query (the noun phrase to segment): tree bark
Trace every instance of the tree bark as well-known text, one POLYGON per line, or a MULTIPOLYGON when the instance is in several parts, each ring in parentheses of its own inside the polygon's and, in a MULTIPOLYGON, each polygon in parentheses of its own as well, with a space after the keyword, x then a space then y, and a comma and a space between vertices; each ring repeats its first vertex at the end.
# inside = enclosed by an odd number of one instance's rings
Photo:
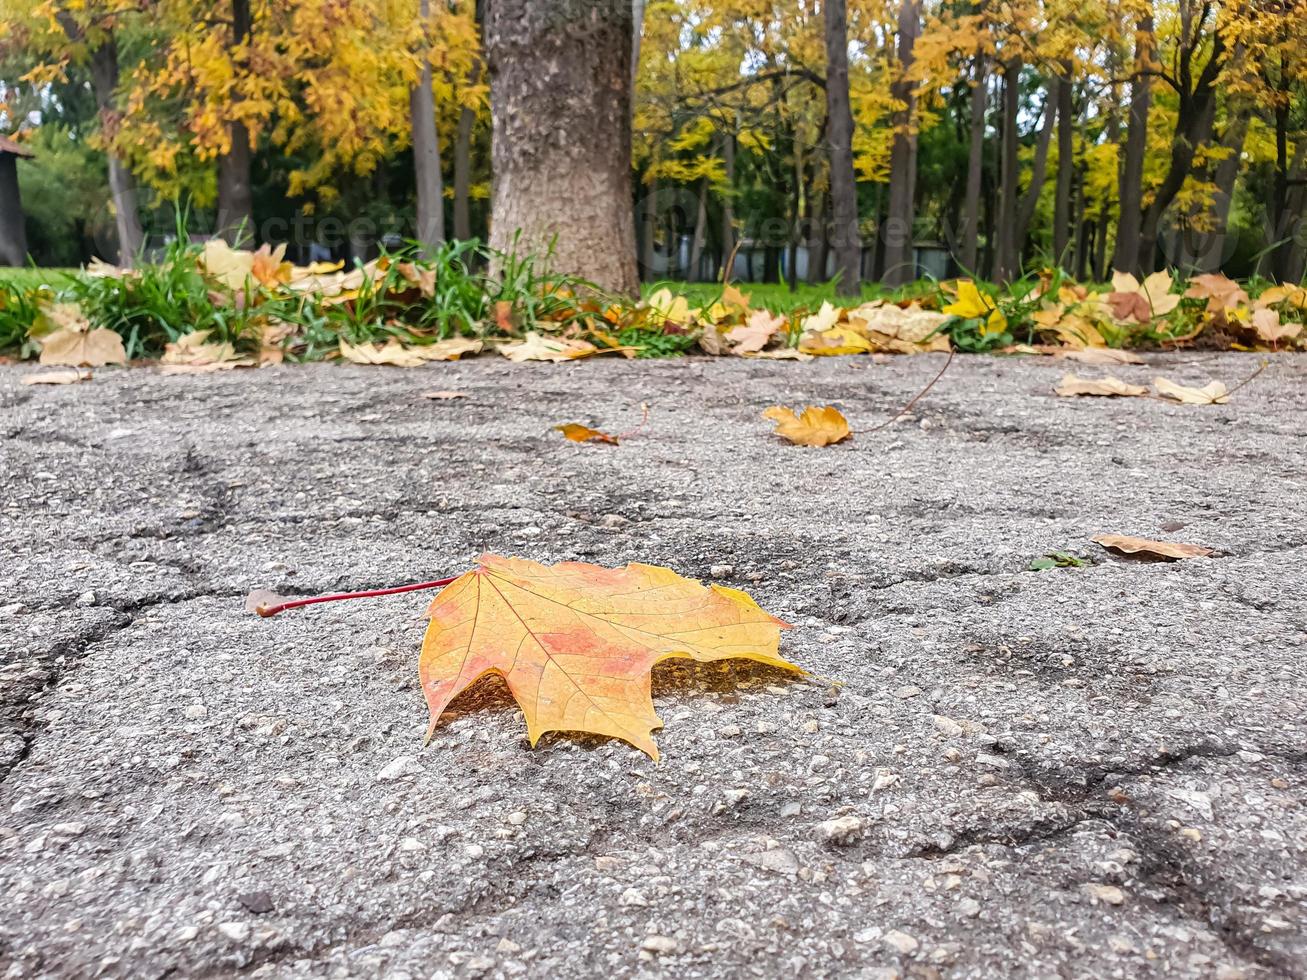
POLYGON ((0 266, 20 267, 26 264, 27 248, 25 224, 17 172, 17 158, 15 154, 0 151, 0 266))
MULTIPOLYGON (((445 239, 442 173, 438 135, 436 125, 432 67, 429 59, 424 57, 419 81, 410 92, 410 108, 416 191, 416 222, 415 237, 421 249, 425 254, 430 246, 439 246, 445 239)), ((430 0, 419 0, 419 15, 422 21, 424 39, 430 18, 430 0)))
POLYGON ((1019 156, 1018 121, 1020 107, 1019 88, 1019 77, 1023 62, 1018 57, 1004 63, 1002 130, 1002 159, 999 210, 997 221, 993 279, 1004 283, 1014 276, 1018 262, 1019 218, 1018 186, 1020 163, 1019 156))
POLYGON ((1131 81, 1131 99, 1126 140, 1119 184, 1118 201, 1119 212, 1116 245, 1112 263, 1116 270, 1134 273, 1140 271, 1140 243, 1142 219, 1142 184, 1153 81, 1148 73, 1152 57, 1154 24, 1150 14, 1139 21, 1136 33, 1134 74, 1131 81))
POLYGON ((985 121, 987 101, 987 61, 983 52, 978 52, 974 60, 972 86, 970 97, 969 146, 967 175, 962 224, 959 230, 961 239, 960 260, 963 271, 971 275, 978 275, 977 263, 980 228, 980 204, 982 187, 985 121))
POLYGON ((631 70, 633 19, 629 0, 495 0, 489 5, 486 28, 493 128, 492 170, 494 177, 490 244, 501 251, 524 250, 542 255, 552 247, 552 269, 581 277, 604 289, 634 296, 638 291, 631 169, 631 70))
MULTIPOLYGON (((228 125, 229 149, 219 157, 218 170, 217 233, 230 244, 236 245, 255 237, 253 210, 251 168, 251 143, 249 131, 244 122, 234 119, 228 125)), ((249 0, 232 0, 232 48, 238 49, 248 43, 252 32, 252 17, 249 0)), ((235 59, 239 65, 246 60, 243 54, 238 52, 235 59)), ((239 70, 250 70, 248 64, 243 64, 239 70)))
MULTIPOLYGON (((117 265, 130 268, 136 261, 144 243, 144 235, 139 216, 135 180, 121 159, 110 149, 107 155, 111 198, 113 203, 118 250, 117 265)), ((97 106, 101 133, 106 145, 111 147, 121 116, 113 104, 119 76, 119 67, 116 41, 111 34, 91 53, 90 66, 92 86, 97 106)), ((64 22, 63 26, 70 37, 77 37, 69 22, 64 22)))
MULTIPOLYGON (((852 149, 853 122, 850 104, 846 0, 822 0, 825 11, 825 36, 828 66, 826 83, 827 113, 827 134, 829 147, 831 223, 828 234, 823 232, 822 240, 834 247, 838 293, 844 296, 858 296, 861 291, 860 273, 861 243, 858 214, 857 188, 852 149)), ((825 278, 824 249, 820 277, 825 278)))
POLYGON ((1074 116, 1073 65, 1065 59, 1061 65, 1062 76, 1058 84, 1057 121, 1058 166, 1055 186, 1052 242, 1054 266, 1063 268, 1067 265, 1070 251, 1073 213, 1072 185, 1075 168, 1074 151, 1074 116))
POLYGON ((913 237, 917 144, 916 136, 913 132, 915 100, 913 83, 906 76, 914 61, 915 42, 920 33, 921 0, 903 0, 899 10, 897 51, 899 76, 892 85, 893 98, 904 106, 895 113, 895 129, 890 160, 889 200, 884 230, 885 284, 895 288, 915 279, 915 257, 913 237))

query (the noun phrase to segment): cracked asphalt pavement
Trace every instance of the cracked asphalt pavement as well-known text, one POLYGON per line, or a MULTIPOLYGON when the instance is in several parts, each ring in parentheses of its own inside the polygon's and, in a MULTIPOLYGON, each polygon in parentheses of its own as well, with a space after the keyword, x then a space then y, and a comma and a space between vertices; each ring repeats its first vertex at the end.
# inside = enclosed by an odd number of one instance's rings
MULTIPOLYGON (((938 356, 777 364, 733 359, 518 366, 487 358, 408 371, 319 365, 183 378, 132 368, 69 387, 22 387, 23 367, 0 367, 0 539, 0 977, 519 977, 1307 977, 1307 356, 1283 356, 1224 406, 1192 407, 1145 399, 1057 399, 1050 390, 1066 365, 1049 360, 966 357, 896 426, 825 450, 783 445, 759 414, 769 404, 836 403, 862 429, 885 420, 940 369, 938 356), (460 572, 482 551, 613 565, 640 560, 745 589, 792 624, 781 651, 811 673, 803 680, 747 664, 658 667, 661 764, 616 741, 552 735, 530 750, 521 716, 502 688, 486 681, 456 703, 428 748, 416 666, 428 593, 323 606, 262 621, 242 608, 253 588, 298 595, 401 584, 460 572), (1116 559, 1088 540, 1110 532, 1207 544, 1216 556, 1171 564, 1116 559), (550 428, 571 420, 618 432, 637 424, 641 401, 652 405, 648 427, 619 446, 575 445, 550 428), (1089 567, 1028 572, 1031 560, 1056 549, 1093 559, 1089 567), (461 400, 423 400, 431 388, 466 392, 461 400)), ((1170 354, 1112 372, 1129 381, 1238 382, 1257 367, 1251 355, 1170 354)))

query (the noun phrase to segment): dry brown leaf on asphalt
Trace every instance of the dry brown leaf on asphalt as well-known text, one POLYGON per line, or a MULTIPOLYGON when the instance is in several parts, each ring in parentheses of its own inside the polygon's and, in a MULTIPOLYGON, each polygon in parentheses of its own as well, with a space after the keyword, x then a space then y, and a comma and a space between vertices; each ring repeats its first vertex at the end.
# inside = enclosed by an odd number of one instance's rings
POLYGON ((78 326, 65 327, 40 339, 42 347, 39 363, 49 366, 96 367, 112 364, 126 365, 127 358, 121 337, 115 332, 106 328, 91 328, 88 322, 78 326))
POLYGON ((229 342, 209 342, 210 330, 189 333, 165 345, 165 351, 160 361, 162 374, 186 374, 209 373, 247 367, 256 367, 254 359, 238 354, 229 342))
POLYGON ((465 354, 479 352, 483 346, 481 341, 468 338, 452 338, 428 345, 406 345, 391 337, 384 345, 372 344, 353 345, 343 340, 340 341, 340 355, 349 361, 360 364, 405 367, 416 367, 432 361, 444 361, 457 360, 465 354))
POLYGON ((1159 396, 1183 403, 1196 405, 1225 404, 1229 402, 1227 389, 1224 383, 1217 381, 1210 382, 1201 388, 1180 385, 1160 376, 1153 379, 1153 384, 1159 396))
POLYGON ((466 392, 447 390, 435 390, 431 391, 423 392, 421 396, 423 399, 441 401, 463 399, 467 397, 466 392))
POLYGON ((20 379, 20 383, 24 385, 62 385, 75 384, 92 380, 92 373, 88 370, 84 370, 76 368, 66 368, 53 371, 35 373, 23 375, 20 379))
POLYGON ((1131 555, 1140 555, 1161 560, 1178 560, 1210 556, 1215 550, 1198 545, 1157 541, 1129 536, 1109 534, 1101 534, 1090 539, 1108 549, 1131 555))
POLYGON ((1072 373, 1066 373, 1054 389, 1055 393, 1062 397, 1092 396, 1111 397, 1139 397, 1148 395, 1148 389, 1142 386, 1132 385, 1112 376, 1107 376, 1097 379, 1082 378, 1072 373))
POLYGON ((483 342, 478 339, 462 337, 454 337, 439 341, 434 344, 419 348, 426 359, 431 360, 453 361, 458 360, 464 355, 480 353, 484 347, 483 342))
POLYGON ((778 349, 761 351, 746 356, 754 358, 782 360, 810 361, 814 359, 813 355, 805 353, 795 348, 780 348, 778 349))
POLYGON ((1059 356, 1083 363, 1098 365, 1127 364, 1143 364, 1147 362, 1142 357, 1132 351, 1110 348, 1088 347, 1078 350, 1066 350, 1059 356))
POLYGON ((577 423, 566 423, 552 427, 557 431, 561 432, 567 439, 578 443, 595 442, 616 445, 620 443, 618 437, 577 423))
POLYGON ((776 434, 795 444, 820 447, 837 443, 849 438, 852 433, 847 420, 839 410, 832 406, 807 406, 801 414, 782 406, 773 406, 764 411, 763 416, 776 423, 776 434))
POLYGON ((540 361, 561 362, 593 355, 599 350, 596 346, 583 340, 541 336, 538 332, 530 331, 524 340, 515 341, 499 345, 498 352, 513 362, 540 361))

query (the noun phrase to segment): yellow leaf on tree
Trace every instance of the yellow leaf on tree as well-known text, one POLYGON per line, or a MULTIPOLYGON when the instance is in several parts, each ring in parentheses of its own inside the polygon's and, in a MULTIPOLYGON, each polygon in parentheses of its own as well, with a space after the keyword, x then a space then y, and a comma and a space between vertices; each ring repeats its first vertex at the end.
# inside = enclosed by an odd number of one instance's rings
POLYGON ((777 424, 776 434, 795 444, 813 446, 824 446, 840 442, 850 437, 852 433, 847 420, 840 411, 832 406, 821 407, 807 406, 801 415, 791 409, 781 406, 773 406, 764 411, 763 416, 777 424))
POLYGON ((746 593, 720 586, 706 587, 665 568, 635 563, 615 570, 575 561, 549 566, 522 559, 482 555, 477 568, 462 575, 438 594, 429 609, 430 624, 423 643, 418 672, 431 715, 430 738, 443 711, 453 698, 489 673, 501 676, 522 709, 532 746, 549 731, 574 731, 621 738, 657 759, 658 751, 650 733, 662 724, 653 709, 650 672, 655 663, 671 658, 689 658, 702 662, 742 657, 780 668, 799 670, 778 654, 780 630, 789 625, 762 610, 746 593))

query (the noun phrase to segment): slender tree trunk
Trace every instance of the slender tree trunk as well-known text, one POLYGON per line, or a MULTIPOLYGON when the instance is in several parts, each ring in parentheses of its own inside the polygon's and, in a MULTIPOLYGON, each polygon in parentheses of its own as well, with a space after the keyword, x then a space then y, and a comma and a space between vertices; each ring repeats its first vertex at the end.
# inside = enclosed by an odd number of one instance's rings
MULTIPOLYGON (((861 240, 859 227, 857 189, 852 150, 853 122, 850 105, 846 0, 822 0, 825 11, 825 36, 828 62, 826 87, 827 109, 827 133, 829 148, 831 218, 830 234, 822 234, 822 242, 833 244, 836 259, 837 293, 846 296, 857 296, 861 293, 860 270, 861 240)), ((825 278, 825 248, 822 249, 821 278, 825 278)))
POLYGON ((1251 113, 1249 107, 1241 104, 1233 110, 1221 142, 1227 156, 1218 162, 1211 178, 1215 189, 1211 212, 1212 232, 1197 235, 1193 266, 1205 272, 1214 272, 1219 270, 1224 261, 1229 216, 1236 182, 1242 164, 1241 157, 1251 113))
POLYGON ((980 203, 982 186, 985 124, 987 101, 987 60, 983 52, 978 52, 973 61, 973 73, 970 106, 968 165, 962 224, 960 231, 961 244, 960 259, 963 270, 970 275, 978 275, 977 263, 980 228, 980 203))
POLYGON ((997 281, 1006 282, 1016 274, 1019 256, 1019 213, 1018 186, 1020 163, 1019 156, 1018 121, 1020 107, 1019 78, 1023 63, 1020 58, 1007 60, 1004 66, 1002 127, 1002 161, 999 209, 993 277, 997 281))
MULTIPOLYGON (((736 240, 734 222, 733 197, 735 174, 735 162, 736 134, 732 131, 725 135, 723 141, 723 154, 726 176, 726 191, 722 194, 721 209, 721 245, 724 263, 731 263, 736 240)), ((733 268, 726 268, 728 280, 733 274, 733 268)))
POLYGON ((655 181, 645 186, 642 200, 639 249, 639 274, 641 278, 648 280, 656 278, 654 271, 656 233, 658 220, 658 209, 657 200, 659 192, 659 183, 655 181))
MULTIPOLYGON (((133 176, 121 160, 110 148, 108 156, 109 182, 114 211, 118 249, 117 264, 128 268, 134 264, 144 244, 144 235, 139 217, 136 187, 133 176)), ((102 137, 110 147, 120 121, 120 115, 114 105, 114 97, 118 82, 119 68, 116 41, 110 34, 91 54, 90 67, 93 91, 97 106, 102 137)), ((70 21, 63 24, 70 37, 77 37, 70 21)))
POLYGON ((1147 72, 1152 59, 1154 24, 1150 14, 1140 20, 1136 33, 1134 74, 1131 81, 1131 101, 1118 196, 1119 210, 1116 245, 1112 262, 1115 269, 1133 273, 1141 270, 1142 185, 1152 93, 1152 80, 1147 72))
POLYGON ((629 0, 496 0, 488 6, 486 30, 493 128, 492 168, 494 179, 490 243, 499 250, 525 249, 541 255, 553 245, 553 269, 582 277, 607 290, 636 296, 638 289, 631 169, 631 69, 633 22, 629 0))
POLYGON ((1074 150, 1074 115, 1073 66, 1068 59, 1061 63, 1062 76, 1057 86, 1057 130, 1058 164, 1054 202, 1053 229, 1053 259, 1055 267, 1064 268, 1070 259, 1071 233, 1073 225, 1073 209, 1072 186, 1075 169, 1074 150))
MULTIPOLYGON (((815 284, 826 281, 831 249, 829 194, 819 194, 815 196, 810 224, 811 231, 808 243, 808 281, 815 284)), ((839 295, 851 295, 845 291, 839 295)))
POLYGON ((708 217, 707 212, 708 184, 706 179, 700 178, 697 198, 696 215, 689 255, 687 281, 698 281, 702 279, 701 271, 702 257, 706 238, 708 217))
POLYGON ((1292 161, 1288 158, 1286 141, 1281 150, 1277 145, 1277 170, 1275 182, 1276 205, 1269 215, 1272 221, 1272 241, 1278 246, 1262 261, 1270 266, 1270 277, 1282 282, 1299 282, 1303 276, 1304 254, 1307 250, 1307 243, 1298 225, 1307 213, 1307 140, 1299 142, 1292 161))
POLYGON ((0 150, 0 266, 22 267, 26 262, 27 246, 25 226, 17 169, 17 154, 0 150))
MULTIPOLYGON (((410 92, 410 108, 416 191, 416 221, 415 238, 424 252, 431 246, 439 246, 445 239, 442 173, 438 135, 436 125, 432 66, 429 59, 424 56, 419 80, 410 92)), ((430 0, 420 0, 419 13, 423 26, 424 45, 430 18, 430 0)))
POLYGON ((1014 243, 1018 269, 1024 254, 1030 228, 1041 194, 1047 171, 1047 160, 1053 135, 1059 91, 1065 86, 1054 76, 1050 81, 1041 129, 1037 141, 1029 186, 1020 201, 1018 219, 1018 233, 1014 243))
POLYGON ((889 200, 884 228, 885 284, 892 287, 903 285, 915 278, 915 257, 913 236, 917 141, 914 131, 915 87, 907 75, 914 61, 916 40, 920 33, 921 0, 903 0, 899 10, 897 51, 899 76, 892 85, 892 96, 904 107, 895 112, 895 128, 890 159, 889 200))
MULTIPOLYGON (((217 186, 217 233, 231 245, 247 243, 256 237, 253 210, 251 167, 252 156, 250 132, 243 121, 233 120, 228 123, 229 146, 226 152, 219 156, 217 186)), ((246 52, 239 50, 248 45, 252 31, 252 14, 249 0, 232 0, 232 44, 238 71, 251 71, 246 52)))
MULTIPOLYGON (((472 238, 470 213, 471 165, 471 147, 476 115, 472 109, 465 106, 460 110, 454 149, 453 200, 453 225, 454 239, 467 240, 472 238)), ((477 79, 473 74, 473 83, 477 79)), ((474 73, 479 69, 473 68, 474 73)))

